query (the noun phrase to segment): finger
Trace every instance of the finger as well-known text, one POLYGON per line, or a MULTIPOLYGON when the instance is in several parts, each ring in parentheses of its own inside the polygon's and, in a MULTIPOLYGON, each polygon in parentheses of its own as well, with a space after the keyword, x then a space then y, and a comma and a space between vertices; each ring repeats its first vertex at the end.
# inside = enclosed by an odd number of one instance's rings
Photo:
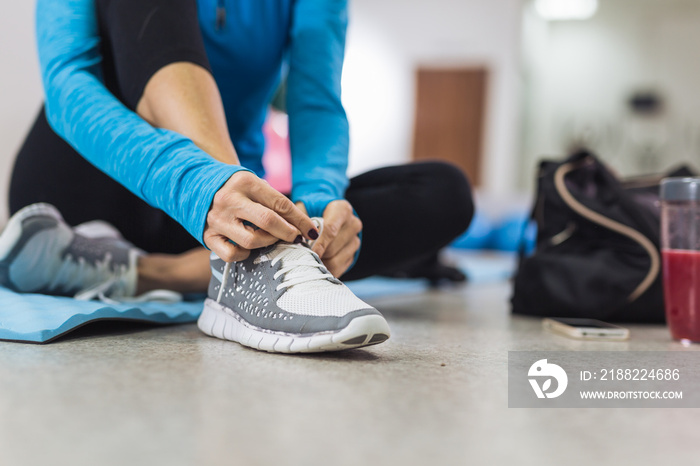
POLYGON ((210 211, 208 215, 208 224, 212 231, 230 239, 246 249, 252 249, 272 244, 279 239, 292 242, 298 237, 300 232, 270 210, 246 198, 237 200, 238 204, 235 215, 231 210, 225 213, 210 211), (251 222, 255 226, 244 225, 244 221, 251 222), (260 233, 251 235, 251 231, 260 233))
POLYGON ((314 240, 318 238, 319 233, 314 224, 307 215, 300 210, 293 202, 270 186, 266 184, 256 184, 250 194, 251 199, 272 210, 300 231, 307 239, 314 240))
POLYGON ((225 235, 238 246, 244 249, 250 250, 265 247, 276 243, 279 239, 262 229, 256 229, 250 226, 246 226, 242 222, 236 221, 229 225, 225 235))
POLYGON ((260 229, 263 230, 273 237, 289 242, 294 242, 300 234, 300 230, 289 223, 274 211, 258 203, 249 201, 244 204, 242 209, 238 214, 241 219, 246 220, 250 222, 260 229))
POLYGON ((359 238, 355 237, 355 239, 349 243, 336 255, 328 259, 324 259, 324 264, 331 273, 336 277, 342 276, 352 264, 356 252, 359 248, 360 244, 359 238))
POLYGON ((222 235, 214 235, 205 240, 206 245, 220 258, 226 262, 231 262, 244 260, 249 256, 250 251, 235 245, 222 235))
POLYGON ((331 203, 325 210, 323 220, 324 218, 323 230, 320 237, 316 242, 312 248, 320 257, 324 257, 325 251, 341 231, 344 224, 352 215, 352 209, 348 203, 331 203))
POLYGON ((329 244, 324 253, 324 257, 334 257, 349 243, 356 237, 362 229, 362 223, 358 218, 353 216, 347 220, 336 237, 334 241, 329 244))

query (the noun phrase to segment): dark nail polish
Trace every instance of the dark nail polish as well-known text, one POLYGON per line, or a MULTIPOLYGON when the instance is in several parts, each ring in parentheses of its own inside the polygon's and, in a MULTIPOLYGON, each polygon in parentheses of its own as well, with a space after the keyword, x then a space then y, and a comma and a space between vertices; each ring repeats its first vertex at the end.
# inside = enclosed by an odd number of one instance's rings
POLYGON ((299 235, 295 238, 294 242, 295 244, 299 244, 303 242, 303 237, 300 235, 299 235))
POLYGON ((315 229, 311 229, 310 231, 309 229, 308 236, 313 240, 314 240, 318 239, 319 235, 317 231, 315 229))

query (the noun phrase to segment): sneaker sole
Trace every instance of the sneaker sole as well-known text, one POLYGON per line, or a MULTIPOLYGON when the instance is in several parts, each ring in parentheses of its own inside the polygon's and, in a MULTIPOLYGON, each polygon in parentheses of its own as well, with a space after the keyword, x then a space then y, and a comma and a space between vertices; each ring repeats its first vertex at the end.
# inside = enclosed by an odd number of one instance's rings
POLYGON ((254 326, 245 321, 233 311, 209 298, 205 302, 203 311, 198 320, 198 326, 205 334, 218 338, 233 341, 252 348, 273 353, 304 353, 338 351, 379 344, 387 340, 390 336, 389 326, 383 316, 371 315, 358 317, 352 320, 345 328, 331 332, 322 332, 310 335, 298 335, 266 330, 254 326))
POLYGON ((22 233, 22 224, 25 219, 38 215, 53 217, 62 223, 63 219, 59 211, 52 205, 44 203, 37 203, 23 208, 14 214, 11 218, 0 236, 0 261, 6 258, 10 253, 21 237, 22 233))

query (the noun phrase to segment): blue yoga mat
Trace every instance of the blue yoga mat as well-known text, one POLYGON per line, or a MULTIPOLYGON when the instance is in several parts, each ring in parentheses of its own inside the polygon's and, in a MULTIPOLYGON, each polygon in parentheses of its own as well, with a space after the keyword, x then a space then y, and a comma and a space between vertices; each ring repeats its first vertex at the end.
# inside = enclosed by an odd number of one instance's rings
POLYGON ((202 309, 202 301, 188 301, 171 304, 150 302, 146 303, 110 305, 96 301, 80 301, 70 298, 31 294, 18 294, 0 286, 0 340, 6 340, 37 343, 47 343, 73 330, 90 322, 108 319, 148 322, 160 324, 186 323, 196 321, 202 309))
MULTIPOLYGON (((111 305, 96 301, 80 301, 66 297, 57 297, 38 294, 22 294, 0 287, 0 340, 34 343, 48 343, 88 323, 103 320, 115 320, 148 322, 158 324, 168 324, 187 323, 196 321, 203 307, 203 300, 174 303, 160 303, 154 302, 111 305)), ((399 294, 415 287, 415 281, 382 279, 367 279, 356 282, 355 291, 367 298, 390 294, 399 294)))

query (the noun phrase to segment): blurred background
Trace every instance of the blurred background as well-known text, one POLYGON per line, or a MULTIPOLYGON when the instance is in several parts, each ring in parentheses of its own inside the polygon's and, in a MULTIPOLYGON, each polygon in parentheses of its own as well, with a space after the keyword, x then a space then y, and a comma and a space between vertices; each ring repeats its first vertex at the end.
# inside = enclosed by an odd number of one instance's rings
MULTIPOLYGON (((700 0, 352 0, 343 83, 343 96, 351 126, 351 175, 380 166, 430 158, 450 160, 464 169, 476 185, 483 205, 526 207, 533 188, 537 161, 543 157, 563 157, 574 145, 587 145, 624 176, 660 171, 680 162, 700 163, 700 93, 696 89, 700 80, 700 0)), ((8 3, 0 22, 0 61, 3 71, 0 75, 0 225, 7 219, 7 183, 16 152, 43 100, 34 43, 34 0, 8 3)), ((285 137, 284 120, 271 120, 270 137, 285 137)), ((277 143, 270 148, 283 151, 277 143)))

